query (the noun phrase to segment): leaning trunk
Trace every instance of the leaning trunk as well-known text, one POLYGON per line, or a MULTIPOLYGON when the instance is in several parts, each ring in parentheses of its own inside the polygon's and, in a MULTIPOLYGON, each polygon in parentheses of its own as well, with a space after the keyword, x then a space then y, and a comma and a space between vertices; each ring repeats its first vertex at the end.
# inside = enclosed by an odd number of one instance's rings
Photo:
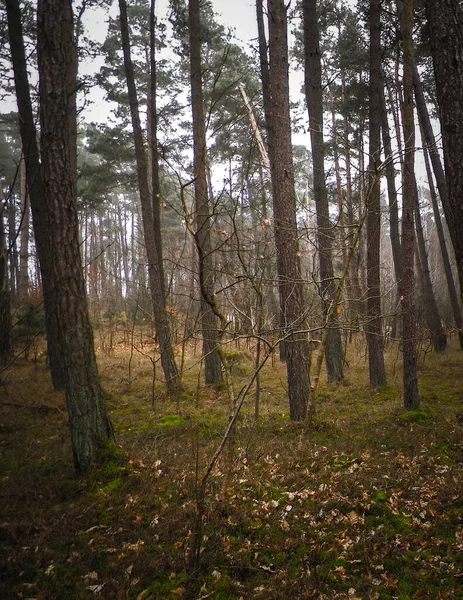
POLYGON ((463 229, 463 169, 461 159, 463 152, 463 32, 459 13, 460 3, 456 0, 428 0, 427 5, 435 79, 444 154, 445 173, 448 189, 448 210, 444 207, 445 214, 455 252, 456 263, 460 281, 460 291, 463 295, 463 237, 461 233, 463 229))
MULTIPOLYGON (((155 220, 148 183, 148 174, 146 154, 139 113, 137 93, 135 85, 134 71, 130 53, 130 46, 126 0, 119 0, 121 33, 124 58, 124 65, 126 77, 133 130, 137 170, 137 176, 142 215, 144 236, 148 264, 149 282, 152 301, 156 333, 159 341, 162 367, 168 391, 175 391, 179 385, 179 375, 175 360, 171 339, 171 335, 166 307, 165 288, 161 259, 160 240, 156 241, 155 220)), ((158 236, 160 236, 160 228, 158 224, 158 236)))

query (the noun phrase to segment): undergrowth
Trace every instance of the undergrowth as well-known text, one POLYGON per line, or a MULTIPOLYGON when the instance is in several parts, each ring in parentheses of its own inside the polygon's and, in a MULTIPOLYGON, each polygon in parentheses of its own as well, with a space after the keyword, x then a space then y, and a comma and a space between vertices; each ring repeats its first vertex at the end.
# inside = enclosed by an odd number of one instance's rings
MULTIPOLYGON (((251 394, 238 421, 233 442, 227 445, 208 482, 199 564, 195 572, 187 569, 195 518, 197 486, 227 426, 231 406, 223 389, 199 387, 196 367, 186 371, 180 396, 170 398, 157 380, 153 403, 151 362, 138 357, 127 376, 128 348, 118 347, 112 356, 98 357, 104 388, 110 395, 109 407, 118 443, 105 449, 100 462, 85 479, 74 476, 63 395, 53 392, 44 364, 20 359, 3 376, 0 407, 1 460, 0 599, 24 598, 48 600, 88 599, 147 600, 183 598, 244 599, 425 599, 463 598, 463 570, 462 425, 455 415, 461 411, 463 354, 453 349, 440 356, 428 356, 420 371, 421 407, 415 411, 403 411, 396 349, 391 346, 388 358, 388 386, 375 391, 368 387, 366 367, 361 356, 351 355, 345 384, 321 386, 319 403, 307 446, 300 448, 301 427, 290 423, 284 387, 284 368, 277 360, 265 367, 261 377, 260 421, 255 424, 251 394)), ((253 370, 251 357, 236 352, 233 376, 238 390, 253 370)), ((189 356, 190 365, 195 365, 198 357, 189 356)))

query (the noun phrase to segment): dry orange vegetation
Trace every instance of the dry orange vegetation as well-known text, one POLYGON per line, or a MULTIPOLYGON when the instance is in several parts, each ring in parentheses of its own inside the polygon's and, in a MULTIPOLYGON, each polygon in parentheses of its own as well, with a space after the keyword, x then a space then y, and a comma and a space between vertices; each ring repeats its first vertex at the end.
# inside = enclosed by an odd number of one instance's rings
MULTIPOLYGON (((194 572, 186 570, 195 522, 197 484, 226 429, 230 408, 226 390, 198 387, 198 357, 188 348, 183 393, 177 397, 167 397, 156 379, 152 398, 153 364, 152 347, 135 350, 116 335, 113 352, 99 354, 99 366, 117 436, 117 446, 105 449, 102 463, 86 479, 74 476, 63 395, 53 392, 41 352, 19 359, 1 375, 0 437, 1 449, 0 595, 1 599, 160 599, 189 598, 238 599, 339 598, 362 599, 463 598, 461 553, 463 549, 462 444, 461 402, 463 354, 453 349, 439 356, 428 354, 420 363, 421 409, 403 413, 400 391, 400 355, 392 342, 386 351, 389 386, 374 393, 367 385, 367 366, 361 348, 350 347, 346 384, 321 387, 317 414, 307 446, 299 449, 301 427, 288 423, 284 368, 277 360, 263 368, 260 423, 254 424, 252 393, 247 400, 231 443, 227 445, 208 482, 199 566, 194 572)), ((233 380, 238 390, 253 371, 249 354, 237 354, 233 380)))

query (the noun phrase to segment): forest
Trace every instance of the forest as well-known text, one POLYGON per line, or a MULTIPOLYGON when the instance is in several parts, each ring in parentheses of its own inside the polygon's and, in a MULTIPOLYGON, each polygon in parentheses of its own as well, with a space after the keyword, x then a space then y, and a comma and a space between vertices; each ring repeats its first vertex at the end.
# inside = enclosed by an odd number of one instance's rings
POLYGON ((0 7, 0 480, 0 598, 37 600, 290 599, 412 600, 463 599, 463 404, 463 4, 458 0, 252 0, 2 0, 0 7), (232 3, 238 27, 227 20, 232 3))

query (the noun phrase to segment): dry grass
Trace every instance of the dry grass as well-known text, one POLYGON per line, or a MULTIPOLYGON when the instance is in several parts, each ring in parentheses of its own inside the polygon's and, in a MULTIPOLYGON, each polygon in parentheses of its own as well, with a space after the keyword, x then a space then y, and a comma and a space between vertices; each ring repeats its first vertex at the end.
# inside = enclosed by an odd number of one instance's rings
MULTIPOLYGON (((117 436, 117 446, 105 450, 105 461, 86 478, 76 478, 73 472, 63 395, 53 392, 43 360, 20 359, 2 376, 0 411, 1 461, 0 598, 73 599, 100 598, 115 599, 212 598, 216 599, 359 598, 363 599, 462 598, 463 500, 461 496, 462 426, 455 415, 462 411, 463 353, 451 349, 441 356, 427 355, 420 371, 421 410, 405 413, 401 407, 400 357, 392 343, 388 351, 388 387, 373 392, 367 384, 367 371, 361 344, 351 345, 346 384, 321 386, 318 411, 308 447, 298 450, 301 428, 288 423, 284 370, 277 360, 267 364, 262 373, 261 419, 255 425, 251 394, 239 420, 233 447, 227 447, 208 483, 200 569, 187 575, 186 566, 195 516, 197 482, 221 440, 231 408, 225 391, 199 387, 196 359, 189 351, 183 393, 169 398, 157 379, 152 394, 153 365, 149 357, 134 351, 129 372, 130 344, 118 343, 109 355, 99 353, 100 370, 117 436)), ((233 372, 236 388, 245 383, 253 367, 245 352, 239 355, 233 372)), ((145 344, 143 354, 153 350, 145 344)))

